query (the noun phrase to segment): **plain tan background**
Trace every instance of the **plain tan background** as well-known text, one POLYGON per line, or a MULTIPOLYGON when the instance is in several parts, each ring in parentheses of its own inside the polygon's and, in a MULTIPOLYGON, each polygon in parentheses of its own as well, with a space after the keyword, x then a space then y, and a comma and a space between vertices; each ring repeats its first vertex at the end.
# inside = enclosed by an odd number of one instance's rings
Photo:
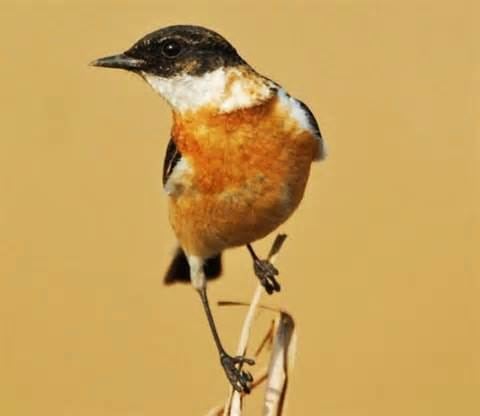
MULTIPOLYGON (((478 262, 479 96, 478 10, 465 1, 415 1, 327 0, 314 2, 94 0, 18 2, 3 0, 1 8, 0 252, 0 415, 96 416, 199 415, 224 398, 227 388, 197 295, 187 286, 164 288, 160 281, 175 242, 167 221, 166 198, 161 189, 161 167, 170 127, 169 108, 134 75, 88 67, 89 60, 124 50, 148 31, 174 23, 197 23, 216 29, 232 42, 248 62, 308 103, 318 118, 330 149, 330 160, 314 167, 305 200, 297 213, 281 230, 291 235, 280 258, 283 292, 264 301, 290 310, 298 323, 299 349, 289 397, 290 415, 368 416, 379 415, 480 415, 480 315, 478 262)), ((255 284, 247 252, 240 248, 226 254, 226 277, 211 286, 211 300, 248 300, 255 284)), ((242 310, 214 308, 225 343, 232 351, 241 324, 242 310)), ((251 397, 247 414, 258 415, 259 397, 251 397)), ((264 251, 271 240, 256 245, 264 251)), ((259 322, 257 336, 265 329, 259 322)))

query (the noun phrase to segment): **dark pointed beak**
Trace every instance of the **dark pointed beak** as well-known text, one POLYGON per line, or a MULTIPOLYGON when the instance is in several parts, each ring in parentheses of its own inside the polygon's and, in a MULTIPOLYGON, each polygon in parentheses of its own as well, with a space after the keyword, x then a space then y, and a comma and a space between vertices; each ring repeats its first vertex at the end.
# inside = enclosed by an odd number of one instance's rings
POLYGON ((90 63, 91 66, 122 69, 129 70, 141 70, 145 65, 145 61, 128 56, 124 54, 120 54, 102 58, 95 60, 90 63))

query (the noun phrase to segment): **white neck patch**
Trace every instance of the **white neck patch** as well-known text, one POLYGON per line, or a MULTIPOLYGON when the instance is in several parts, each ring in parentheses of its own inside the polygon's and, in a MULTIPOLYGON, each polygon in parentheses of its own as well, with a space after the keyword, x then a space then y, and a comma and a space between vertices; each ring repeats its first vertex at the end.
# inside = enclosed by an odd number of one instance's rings
POLYGON ((272 93, 268 82, 261 77, 250 74, 246 76, 236 68, 220 68, 201 76, 181 75, 171 78, 164 78, 146 73, 142 73, 145 79, 153 89, 163 97, 175 111, 183 112, 195 110, 207 105, 212 105, 218 108, 220 112, 230 112, 242 108, 246 108, 256 104, 270 97, 272 93))

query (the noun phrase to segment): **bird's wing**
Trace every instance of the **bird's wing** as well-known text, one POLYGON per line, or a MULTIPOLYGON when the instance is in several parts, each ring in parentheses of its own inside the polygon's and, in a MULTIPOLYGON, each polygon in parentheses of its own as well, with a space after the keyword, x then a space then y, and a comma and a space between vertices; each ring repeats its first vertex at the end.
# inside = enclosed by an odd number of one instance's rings
POLYGON ((312 132, 318 140, 318 151, 317 155, 316 160, 322 160, 326 158, 327 153, 325 141, 321 133, 318 123, 309 107, 303 102, 297 99, 295 99, 298 103, 304 112, 309 124, 310 128, 312 132))
POLYGON ((163 168, 163 185, 165 186, 167 182, 175 167, 182 157, 182 156, 178 149, 173 139, 170 138, 166 151, 163 168))

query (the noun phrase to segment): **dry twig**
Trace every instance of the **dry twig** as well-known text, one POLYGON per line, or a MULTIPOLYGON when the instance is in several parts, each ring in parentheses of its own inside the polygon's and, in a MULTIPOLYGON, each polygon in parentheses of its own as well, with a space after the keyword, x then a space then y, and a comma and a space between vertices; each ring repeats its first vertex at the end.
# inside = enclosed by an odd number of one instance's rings
MULTIPOLYGON (((293 365, 293 359, 295 352, 296 337, 294 331, 294 322, 292 317, 284 311, 274 310, 279 313, 257 350, 255 354, 256 358, 266 346, 271 352, 271 356, 269 366, 260 370, 255 376, 252 391, 261 384, 266 382, 263 416, 281 416, 283 412, 289 372, 293 365)), ((237 355, 245 355, 254 318, 264 289, 259 282, 256 288, 244 320, 237 349, 237 355)), ((217 406, 210 411, 206 416, 241 416, 244 395, 231 389, 226 404, 217 406)), ((273 263, 286 238, 286 235, 278 235, 275 239, 267 259, 273 263)), ((238 302, 220 302, 221 305, 246 305, 238 302)))

